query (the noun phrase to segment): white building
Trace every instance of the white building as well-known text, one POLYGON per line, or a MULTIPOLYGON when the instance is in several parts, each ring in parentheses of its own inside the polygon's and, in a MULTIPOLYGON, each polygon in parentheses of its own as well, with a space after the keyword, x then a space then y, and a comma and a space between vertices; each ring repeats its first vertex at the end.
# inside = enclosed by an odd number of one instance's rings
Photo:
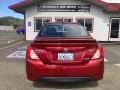
POLYGON ((11 6, 9 8, 19 13, 20 13, 24 14, 25 20, 26 38, 26 40, 33 40, 36 36, 42 25, 46 22, 60 22, 62 21, 67 22, 74 22, 79 23, 86 27, 87 27, 87 29, 93 37, 99 41, 120 41, 120 4, 116 4, 114 3, 110 4, 102 1, 100 0, 26 0, 11 6))

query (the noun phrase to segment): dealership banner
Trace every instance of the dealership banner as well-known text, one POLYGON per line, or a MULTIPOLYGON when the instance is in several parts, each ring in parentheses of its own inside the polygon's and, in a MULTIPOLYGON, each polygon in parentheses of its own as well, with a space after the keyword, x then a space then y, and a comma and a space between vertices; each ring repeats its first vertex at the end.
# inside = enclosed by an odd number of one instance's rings
POLYGON ((42 5, 38 4, 37 6, 38 8, 38 12, 90 12, 90 5, 42 5))

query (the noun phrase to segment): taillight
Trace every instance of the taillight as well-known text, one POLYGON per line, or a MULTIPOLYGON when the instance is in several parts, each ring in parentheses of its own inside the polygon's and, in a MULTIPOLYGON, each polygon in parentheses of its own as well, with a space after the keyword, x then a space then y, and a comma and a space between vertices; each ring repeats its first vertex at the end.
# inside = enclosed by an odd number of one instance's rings
POLYGON ((93 60, 102 58, 104 56, 103 49, 104 48, 98 48, 96 52, 95 53, 92 58, 93 60))
POLYGON ((37 60, 39 59, 34 50, 30 50, 30 55, 31 59, 36 59, 34 60, 38 59, 37 60))
POLYGON ((26 53, 26 57, 33 60, 39 60, 39 58, 35 52, 32 47, 28 47, 26 53))

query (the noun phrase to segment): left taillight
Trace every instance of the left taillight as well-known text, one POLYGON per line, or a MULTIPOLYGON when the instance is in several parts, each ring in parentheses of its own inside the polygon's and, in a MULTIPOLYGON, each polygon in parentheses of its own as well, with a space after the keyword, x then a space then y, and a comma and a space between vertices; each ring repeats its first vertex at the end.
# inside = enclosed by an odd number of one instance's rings
POLYGON ((27 49, 26 53, 26 57, 29 59, 35 60, 39 60, 39 58, 36 53, 33 49, 33 48, 29 46, 27 49))

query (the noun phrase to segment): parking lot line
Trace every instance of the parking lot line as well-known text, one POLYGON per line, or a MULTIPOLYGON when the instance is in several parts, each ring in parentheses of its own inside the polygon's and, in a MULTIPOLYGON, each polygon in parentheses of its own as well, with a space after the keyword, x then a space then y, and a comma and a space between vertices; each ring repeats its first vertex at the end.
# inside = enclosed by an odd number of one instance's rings
POLYGON ((8 43, 11 43, 15 41, 16 40, 12 40, 8 41, 8 43))
POLYGON ((24 47, 19 47, 16 49, 20 50, 24 49, 25 51, 27 48, 27 46, 22 46, 24 47))
POLYGON ((108 62, 109 61, 105 58, 104 57, 104 62, 108 62))
POLYGON ((26 51, 17 51, 13 53, 6 57, 9 58, 25 58, 26 54, 26 51))
POLYGON ((11 45, 1 48, 0 49, 0 50, 9 48, 20 44, 24 42, 25 41, 21 41, 21 42, 11 45))
POLYGON ((120 63, 118 64, 114 64, 115 66, 119 66, 120 68, 120 63))

